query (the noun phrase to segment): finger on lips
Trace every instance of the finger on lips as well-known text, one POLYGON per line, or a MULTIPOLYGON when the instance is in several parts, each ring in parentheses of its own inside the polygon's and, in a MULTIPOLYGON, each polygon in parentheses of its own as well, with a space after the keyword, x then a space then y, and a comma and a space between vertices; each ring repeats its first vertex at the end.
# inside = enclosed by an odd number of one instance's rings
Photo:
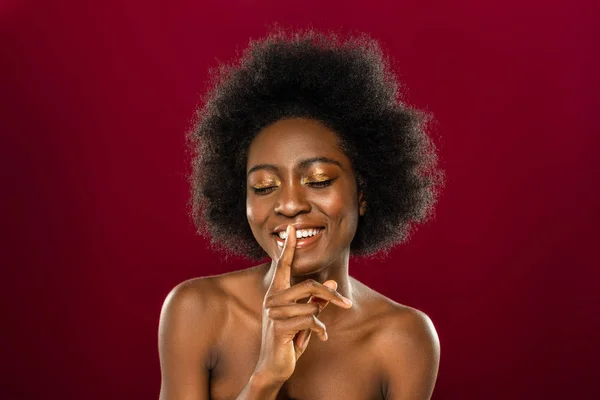
POLYGON ((316 316, 331 302, 343 308, 348 308, 352 307, 352 302, 337 292, 337 281, 329 280, 322 284, 312 279, 308 279, 297 285, 291 286, 291 270, 295 252, 296 238, 295 229, 292 225, 288 225, 286 230, 287 236, 281 251, 281 256, 277 263, 273 278, 264 303, 267 308, 268 317, 281 323, 288 329, 298 331, 293 341, 303 350, 308 342, 312 331, 316 331, 322 341, 326 341, 328 337, 325 325, 316 316), (297 303, 297 301, 309 297, 307 303, 297 303))
POLYGON ((292 225, 288 225, 286 229, 287 236, 284 243, 279 260, 278 259, 271 283, 271 288, 282 290, 290 287, 291 271, 292 264, 295 252, 295 244, 296 240, 295 233, 295 229, 292 225))
POLYGON ((283 260, 285 265, 290 266, 293 259, 295 249, 296 241, 295 229, 292 225, 288 225, 286 231, 287 237, 285 241, 283 246, 281 260, 283 260))
POLYGON ((280 259, 278 260, 269 291, 279 291, 290 287, 291 271, 291 267, 294 256, 295 243, 296 241, 295 234, 289 234, 294 230, 294 226, 288 225, 286 231, 288 234, 283 247, 280 259))

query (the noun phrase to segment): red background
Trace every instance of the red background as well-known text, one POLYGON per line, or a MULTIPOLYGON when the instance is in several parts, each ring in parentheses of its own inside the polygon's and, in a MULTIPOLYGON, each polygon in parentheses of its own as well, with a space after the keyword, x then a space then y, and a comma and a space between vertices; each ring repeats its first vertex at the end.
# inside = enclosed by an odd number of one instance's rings
POLYGON ((598 102, 598 1, 478 1, 329 2, 311 1, 212 1, 49 2, 9 1, 0 2, 1 74, 2 284, 2 398, 121 399, 157 398, 160 384, 157 344, 158 317, 163 299, 175 284, 191 277, 224 272, 254 265, 244 260, 224 260, 210 251, 205 240, 196 236, 186 213, 188 165, 183 137, 206 85, 207 71, 221 61, 231 61, 250 39, 265 35, 268 23, 370 33, 396 61, 395 69, 406 86, 410 103, 433 113, 438 118, 433 132, 448 180, 433 220, 417 229, 409 243, 393 251, 387 261, 351 262, 351 274, 390 298, 425 311, 436 325, 441 342, 441 364, 434 399, 535 399, 592 398, 598 395, 598 265, 595 248, 599 223, 598 102))

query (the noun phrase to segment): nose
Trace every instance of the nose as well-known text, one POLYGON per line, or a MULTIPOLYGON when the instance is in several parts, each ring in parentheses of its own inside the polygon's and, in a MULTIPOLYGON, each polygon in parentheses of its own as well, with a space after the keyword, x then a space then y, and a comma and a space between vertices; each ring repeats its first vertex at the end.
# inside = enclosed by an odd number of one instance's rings
POLYGON ((302 213, 307 213, 311 211, 311 206, 305 195, 304 188, 301 183, 292 181, 281 186, 278 195, 279 195, 274 208, 275 213, 289 217, 293 217, 302 213))

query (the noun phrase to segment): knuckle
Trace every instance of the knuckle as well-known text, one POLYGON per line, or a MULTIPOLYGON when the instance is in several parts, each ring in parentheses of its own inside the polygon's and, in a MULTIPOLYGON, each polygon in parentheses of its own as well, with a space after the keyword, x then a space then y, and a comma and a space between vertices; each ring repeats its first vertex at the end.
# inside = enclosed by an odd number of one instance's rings
POLYGON ((275 300, 273 295, 270 295, 266 297, 264 301, 264 305, 266 308, 270 308, 274 306, 274 304, 275 300))
POLYGON ((303 323, 306 325, 311 326, 314 324, 314 320, 315 316, 312 314, 308 314, 303 316, 303 323))
POLYGON ((338 291, 334 289, 326 286, 325 287, 332 295, 336 296, 340 296, 339 292, 336 292, 338 291))
POLYGON ((338 292, 335 290, 329 287, 324 285, 320 285, 320 287, 321 293, 325 296, 329 296, 329 298, 337 296, 339 296, 338 292))
POLYGON ((312 279, 308 279, 304 281, 304 284, 308 287, 316 287, 320 285, 316 280, 312 279))
POLYGON ((276 336, 281 334, 285 329, 285 328, 282 321, 274 320, 272 324, 272 328, 274 333, 276 336))
POLYGON ((277 318, 279 311, 275 308, 268 308, 265 310, 266 316, 270 319, 272 319, 277 318))
POLYGON ((278 260, 277 265, 277 267, 278 269, 284 267, 288 266, 288 265, 290 262, 288 258, 287 253, 284 253, 282 257, 278 260))

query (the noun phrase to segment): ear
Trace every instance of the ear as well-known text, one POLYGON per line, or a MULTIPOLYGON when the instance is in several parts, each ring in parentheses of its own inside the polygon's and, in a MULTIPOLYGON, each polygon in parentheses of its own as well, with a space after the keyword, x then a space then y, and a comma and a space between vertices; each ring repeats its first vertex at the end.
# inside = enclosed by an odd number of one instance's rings
POLYGON ((367 210, 367 203, 365 199, 364 201, 364 197, 362 192, 360 192, 359 195, 359 214, 360 216, 364 216, 367 210))

